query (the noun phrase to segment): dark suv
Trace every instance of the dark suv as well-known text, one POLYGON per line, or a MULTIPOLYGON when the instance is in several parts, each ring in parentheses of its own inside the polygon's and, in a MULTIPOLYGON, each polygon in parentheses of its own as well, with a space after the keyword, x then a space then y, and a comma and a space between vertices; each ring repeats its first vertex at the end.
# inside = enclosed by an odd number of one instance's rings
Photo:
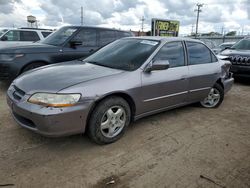
POLYGON ((0 49, 0 80, 11 80, 19 75, 24 72, 38 67, 50 64, 57 63, 65 61, 70 61, 76 59, 83 58, 88 56, 100 48, 113 41, 120 38, 134 36, 131 32, 104 28, 94 27, 68 26, 63 27, 43 40, 35 43, 23 46, 4 48, 0 49))
POLYGON ((228 60, 232 63, 231 70, 235 77, 246 77, 250 78, 250 38, 246 38, 241 40, 235 44, 230 48, 225 50, 218 55, 219 58, 222 59, 228 60))

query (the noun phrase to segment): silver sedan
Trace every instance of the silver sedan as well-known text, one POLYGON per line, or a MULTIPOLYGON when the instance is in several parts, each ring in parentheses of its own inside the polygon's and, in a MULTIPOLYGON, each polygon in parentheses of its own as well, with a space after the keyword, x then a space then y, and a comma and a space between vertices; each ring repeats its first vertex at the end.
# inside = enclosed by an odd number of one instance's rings
POLYGON ((131 121, 153 114, 189 104, 199 102, 204 108, 217 108, 223 100, 225 94, 233 86, 233 79, 229 71, 230 63, 219 60, 209 48, 201 42, 196 40, 180 38, 142 37, 138 38, 132 37, 118 40, 108 45, 86 59, 73 61, 39 68, 23 74, 13 81, 7 92, 7 100, 14 118, 19 125, 40 134, 48 136, 61 136, 87 132, 91 139, 97 143, 102 144, 112 143, 120 138, 124 133, 131 121))

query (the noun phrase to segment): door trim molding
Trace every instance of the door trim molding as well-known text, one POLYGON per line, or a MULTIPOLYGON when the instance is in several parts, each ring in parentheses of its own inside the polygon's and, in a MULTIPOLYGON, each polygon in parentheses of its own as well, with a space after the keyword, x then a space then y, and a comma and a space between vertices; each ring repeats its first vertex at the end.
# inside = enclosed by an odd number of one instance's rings
POLYGON ((195 89, 188 91, 190 92, 194 92, 206 90, 211 89, 211 87, 205 87, 203 88, 195 89))
POLYGON ((167 95, 162 96, 149 99, 143 100, 143 102, 148 102, 161 99, 167 98, 179 95, 186 94, 189 92, 187 91, 183 91, 185 92, 181 92, 167 95))

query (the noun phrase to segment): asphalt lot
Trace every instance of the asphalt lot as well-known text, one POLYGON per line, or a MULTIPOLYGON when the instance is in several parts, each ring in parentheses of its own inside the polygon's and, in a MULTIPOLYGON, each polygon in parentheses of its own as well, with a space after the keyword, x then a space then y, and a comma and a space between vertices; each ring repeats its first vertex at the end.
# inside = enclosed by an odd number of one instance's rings
POLYGON ((0 83, 0 185, 9 184, 15 187, 151 187, 207 187, 250 187, 250 83, 236 83, 233 88, 226 96, 222 105, 217 109, 204 109, 193 105, 162 113, 142 119, 132 124, 122 139, 111 145, 100 146, 93 143, 85 136, 79 135, 62 138, 46 138, 19 127, 12 119, 5 98, 6 84, 0 83))

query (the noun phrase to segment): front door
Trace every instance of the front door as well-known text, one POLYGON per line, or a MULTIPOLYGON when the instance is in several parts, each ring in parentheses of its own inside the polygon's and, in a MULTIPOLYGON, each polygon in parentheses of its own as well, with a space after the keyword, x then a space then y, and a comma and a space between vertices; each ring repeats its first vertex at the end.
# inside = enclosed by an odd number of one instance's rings
POLYGON ((70 46, 70 41, 62 50, 65 61, 67 61, 82 58, 86 57, 90 55, 96 51, 99 48, 97 42, 97 33, 96 29, 91 29, 83 28, 70 40, 73 41, 78 41, 82 42, 82 45, 80 45, 73 47, 70 46))
POLYGON ((166 108, 171 107, 185 103, 188 91, 188 67, 186 66, 184 53, 183 42, 171 42, 165 44, 159 51, 156 55, 153 60, 164 60, 169 61, 170 66, 168 69, 164 70, 151 71, 150 73, 142 72, 142 85, 141 100, 142 104, 140 109, 138 109, 141 113, 145 113, 160 110, 166 108))

